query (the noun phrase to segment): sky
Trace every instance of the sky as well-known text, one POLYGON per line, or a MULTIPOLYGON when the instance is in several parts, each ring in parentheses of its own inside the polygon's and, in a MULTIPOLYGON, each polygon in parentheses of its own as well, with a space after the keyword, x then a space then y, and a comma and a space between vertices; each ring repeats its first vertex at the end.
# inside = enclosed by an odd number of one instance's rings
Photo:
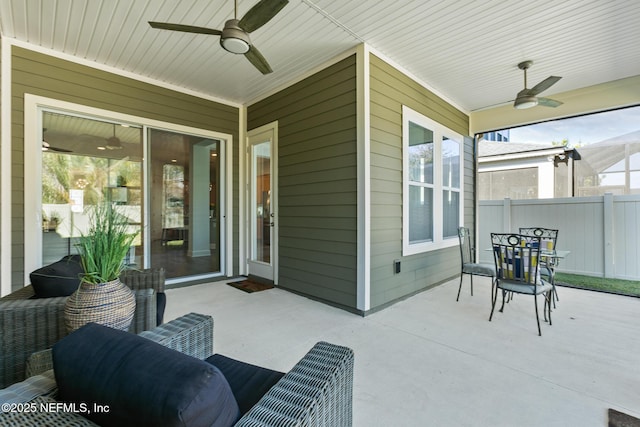
POLYGON ((576 117, 568 119, 552 121, 510 129, 510 142, 549 144, 553 141, 559 142, 566 138, 569 142, 569 146, 586 145, 635 131, 640 130, 640 106, 576 117))

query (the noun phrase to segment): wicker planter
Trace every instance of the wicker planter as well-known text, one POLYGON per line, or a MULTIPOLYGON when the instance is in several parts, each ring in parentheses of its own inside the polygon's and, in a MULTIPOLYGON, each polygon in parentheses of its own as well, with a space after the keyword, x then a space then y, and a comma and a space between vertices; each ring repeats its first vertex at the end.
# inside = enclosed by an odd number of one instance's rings
POLYGON ((67 330, 71 332, 90 322, 101 324, 113 328, 127 331, 132 321, 136 305, 133 291, 117 279, 110 282, 98 284, 81 283, 80 287, 68 298, 64 308, 65 323, 67 330))

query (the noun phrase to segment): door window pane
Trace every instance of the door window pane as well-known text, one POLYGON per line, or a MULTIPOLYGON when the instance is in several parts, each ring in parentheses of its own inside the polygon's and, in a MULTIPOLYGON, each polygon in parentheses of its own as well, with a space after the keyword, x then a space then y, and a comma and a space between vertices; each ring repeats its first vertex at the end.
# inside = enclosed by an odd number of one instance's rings
POLYGON ((151 267, 164 267, 167 278, 182 277, 220 272, 220 242, 218 209, 219 203, 219 166, 218 159, 220 142, 197 135, 186 134, 157 129, 149 129, 150 152, 151 190, 150 207, 151 267))
POLYGON ((263 262, 267 264, 271 262, 271 173, 271 160, 270 156, 271 148, 271 142, 267 141, 253 146, 253 165, 255 184, 255 188, 254 201, 255 205, 254 210, 255 216, 254 220, 255 240, 252 245, 254 254, 253 260, 263 262))
POLYGON ((143 248, 141 231, 142 217, 142 135, 140 127, 78 117, 66 114, 43 111, 42 199, 43 265, 59 260, 64 255, 77 253, 76 245, 78 236, 88 233, 89 216, 93 206, 108 202, 126 218, 132 232, 139 232, 125 263, 142 268, 143 248))

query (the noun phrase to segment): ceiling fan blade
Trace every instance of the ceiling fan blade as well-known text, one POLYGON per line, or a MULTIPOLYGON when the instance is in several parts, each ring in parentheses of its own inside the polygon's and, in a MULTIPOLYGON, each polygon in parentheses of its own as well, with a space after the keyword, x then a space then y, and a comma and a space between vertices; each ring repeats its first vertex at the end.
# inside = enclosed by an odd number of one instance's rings
POLYGON ((51 146, 48 142, 44 141, 42 143, 42 151, 48 151, 64 153, 68 153, 72 152, 72 150, 61 148, 51 146))
POLYGON ((268 74, 273 71, 266 60, 254 45, 251 45, 249 51, 244 55, 262 74, 268 74))
POLYGON ((168 23, 148 21, 149 25, 153 28, 160 29, 176 31, 193 33, 202 34, 217 35, 221 35, 223 33, 219 30, 202 27, 187 25, 168 23))
POLYGON ((516 94, 516 99, 521 97, 528 96, 535 96, 531 89, 528 89, 526 88, 518 92, 517 96, 516 94))
POLYGON ((282 8, 288 4, 288 0, 261 0, 248 11, 239 22, 239 26, 248 33, 250 33, 256 30, 265 24, 275 16, 282 8))
POLYGON ((538 105, 549 107, 553 107, 554 108, 559 106, 563 104, 562 102, 548 98, 544 98, 540 97, 538 99, 538 105))
POLYGON ((62 153, 71 153, 72 151, 72 150, 61 148, 53 147, 49 147, 49 150, 52 151, 62 153))
POLYGON ((529 90, 531 95, 537 95, 546 90, 559 81, 562 77, 554 76, 550 76, 544 80, 539 83, 529 90))

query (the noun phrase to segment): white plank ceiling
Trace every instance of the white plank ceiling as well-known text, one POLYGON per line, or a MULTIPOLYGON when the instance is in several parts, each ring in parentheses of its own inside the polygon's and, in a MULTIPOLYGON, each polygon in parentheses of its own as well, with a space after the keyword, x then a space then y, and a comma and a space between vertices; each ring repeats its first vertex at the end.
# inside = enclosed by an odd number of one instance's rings
MULTIPOLYGON (((542 95, 545 96, 640 74, 640 0, 484 0, 480 1, 462 0, 293 0, 270 22, 250 35, 275 72, 263 77, 244 57, 227 53, 220 47, 217 36, 181 33, 151 29, 146 21, 161 21, 222 29, 226 20, 233 17, 233 0, 0 0, 0 33, 3 37, 69 55, 169 85, 235 103, 250 103, 301 78, 362 41, 466 112, 511 101, 523 86, 523 75, 516 65, 525 59, 535 62, 529 73, 529 88, 550 75, 563 76, 562 80, 542 95)), ((238 17, 244 15, 258 0, 238 0, 238 17)))

